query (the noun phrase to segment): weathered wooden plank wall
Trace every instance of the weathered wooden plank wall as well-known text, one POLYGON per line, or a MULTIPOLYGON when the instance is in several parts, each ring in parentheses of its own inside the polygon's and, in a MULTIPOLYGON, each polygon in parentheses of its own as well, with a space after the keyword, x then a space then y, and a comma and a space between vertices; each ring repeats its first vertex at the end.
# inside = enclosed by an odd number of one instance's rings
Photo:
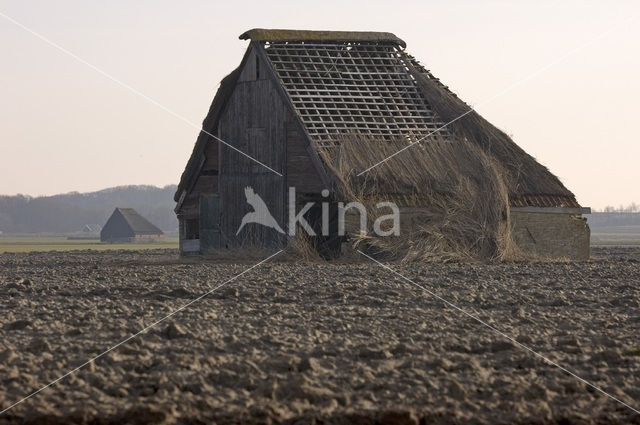
POLYGON ((184 200, 178 213, 179 218, 185 218, 187 219, 199 217, 199 200, 201 194, 217 193, 218 189, 219 157, 219 142, 209 136, 206 148, 203 153, 203 164, 191 188, 189 188, 188 193, 184 200))
MULTIPOLYGON (((294 186, 298 194, 318 194, 325 186, 309 153, 310 143, 301 126, 274 73, 268 69, 269 65, 265 56, 255 54, 254 47, 250 47, 244 68, 217 124, 218 137, 282 174, 281 177, 211 137, 201 157, 202 164, 178 212, 179 219, 200 219, 201 226, 212 221, 204 217, 201 202, 212 194, 219 194, 219 219, 220 243, 215 239, 216 248, 233 248, 244 246, 281 246, 287 237, 273 229, 256 224, 248 224, 237 236, 236 233, 245 214, 253 210, 246 201, 245 188, 250 187, 263 199, 282 230, 287 231, 288 208, 287 187, 294 186)), ((209 242, 201 241, 201 252, 211 251, 209 242)))
POLYGON ((250 187, 260 196, 281 228, 285 230, 286 147, 285 104, 277 91, 273 80, 269 79, 266 72, 259 72, 262 64, 256 65, 257 58, 254 53, 247 61, 232 95, 228 101, 219 123, 220 138, 283 175, 282 177, 225 145, 221 145, 220 152, 219 188, 221 207, 221 230, 222 247, 233 248, 250 245, 267 246, 281 246, 285 238, 277 230, 256 224, 248 224, 236 235, 245 214, 254 210, 247 202, 245 195, 245 188, 250 187))
POLYGON ((289 108, 286 109, 285 119, 287 146, 286 156, 287 162, 286 172, 288 185, 296 187, 296 192, 300 194, 305 193, 319 193, 325 188, 321 179, 316 170, 307 150, 309 142, 307 138, 301 130, 293 111, 289 108))
POLYGON ((219 196, 216 192, 215 194, 201 194, 200 199, 200 229, 199 233, 200 243, 199 249, 202 254, 208 254, 216 250, 220 249, 220 216, 220 200, 219 196))

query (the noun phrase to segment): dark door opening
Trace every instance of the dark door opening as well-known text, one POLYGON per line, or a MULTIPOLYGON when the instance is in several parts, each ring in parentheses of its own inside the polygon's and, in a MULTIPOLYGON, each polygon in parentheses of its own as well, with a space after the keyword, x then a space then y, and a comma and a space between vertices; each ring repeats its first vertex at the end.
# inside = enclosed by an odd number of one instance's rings
POLYGON ((346 240, 345 236, 339 236, 338 231, 338 204, 335 202, 330 202, 326 198, 316 199, 314 204, 305 216, 307 221, 317 236, 307 236, 315 250, 325 259, 334 259, 340 256, 342 243, 346 240), (325 221, 327 222, 323 228, 323 205, 327 212, 325 221))

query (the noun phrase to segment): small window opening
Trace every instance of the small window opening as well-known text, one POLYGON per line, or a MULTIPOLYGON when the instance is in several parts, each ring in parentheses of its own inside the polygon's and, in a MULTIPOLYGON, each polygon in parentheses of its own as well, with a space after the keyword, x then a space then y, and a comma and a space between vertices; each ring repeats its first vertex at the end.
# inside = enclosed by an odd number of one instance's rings
POLYGON ((258 58, 256 56, 255 61, 255 70, 256 80, 259 80, 260 78, 260 66, 258 58))

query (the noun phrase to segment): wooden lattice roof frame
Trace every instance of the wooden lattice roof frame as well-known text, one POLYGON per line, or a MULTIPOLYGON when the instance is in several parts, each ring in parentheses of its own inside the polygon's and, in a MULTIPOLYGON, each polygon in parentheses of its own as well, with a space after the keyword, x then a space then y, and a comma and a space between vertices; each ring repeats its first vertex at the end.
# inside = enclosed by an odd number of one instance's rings
POLYGON ((382 139, 403 138, 410 142, 429 137, 447 138, 449 134, 443 123, 436 115, 420 92, 416 82, 408 68, 408 59, 397 43, 389 41, 354 41, 344 42, 332 40, 314 41, 287 41, 265 42, 264 51, 290 99, 308 134, 318 147, 327 147, 335 144, 347 133, 382 139))

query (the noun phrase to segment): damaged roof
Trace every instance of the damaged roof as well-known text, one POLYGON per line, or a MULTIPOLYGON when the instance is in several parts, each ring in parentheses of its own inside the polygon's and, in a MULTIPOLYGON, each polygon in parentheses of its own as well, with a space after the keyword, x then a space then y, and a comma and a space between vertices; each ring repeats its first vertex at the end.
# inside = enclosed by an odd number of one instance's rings
MULTIPOLYGON (((497 159, 507 174, 509 196, 512 204, 551 207, 578 206, 574 196, 555 175, 522 149, 505 133, 487 121, 462 100, 413 57, 404 51, 406 44, 392 33, 380 32, 308 31, 271 29, 253 29, 241 34, 240 39, 252 41, 250 48, 260 49, 277 78, 315 148, 322 149, 339 143, 339 137, 350 134, 381 139, 402 136, 410 143, 427 138, 443 140, 464 140, 475 144, 497 159)), ((212 133, 216 130, 220 114, 232 93, 247 57, 246 54, 239 67, 223 80, 203 125, 203 130, 212 133)), ((211 136, 201 131, 175 196, 177 202, 196 173, 199 157, 211 136)))
POLYGON ((376 43, 327 43, 294 41, 285 43, 273 43, 264 49, 266 56, 290 99, 308 134, 318 147, 328 147, 339 144, 339 140, 346 134, 353 134, 380 139, 401 138, 411 142, 430 136, 447 138, 449 134, 442 121, 436 115, 423 95, 408 69, 407 59, 395 43, 382 44, 376 43))

